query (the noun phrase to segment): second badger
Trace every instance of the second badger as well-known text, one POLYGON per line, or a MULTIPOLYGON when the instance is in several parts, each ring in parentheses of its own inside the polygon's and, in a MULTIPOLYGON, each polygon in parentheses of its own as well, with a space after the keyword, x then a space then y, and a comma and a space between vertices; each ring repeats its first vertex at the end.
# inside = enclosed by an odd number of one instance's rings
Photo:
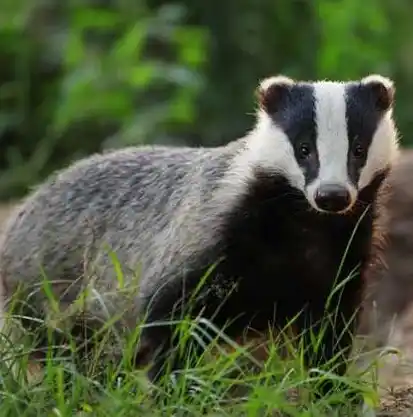
MULTIPOLYGON (((208 268, 216 264, 192 309, 192 314, 209 318, 234 339, 248 327, 261 331, 281 326, 301 312, 295 324, 302 330, 313 328, 316 332, 325 314, 339 312, 323 336, 322 349, 316 353, 308 350, 306 359, 309 366, 318 366, 350 347, 353 326, 347 327, 361 300, 364 279, 358 276, 348 281, 326 309, 326 303, 335 283, 342 282, 355 271, 362 274, 370 258, 381 185, 397 154, 397 133, 392 117, 394 90, 392 81, 380 76, 370 76, 354 82, 300 82, 279 76, 263 80, 258 89, 257 123, 246 136, 218 148, 182 148, 150 147, 132 148, 89 157, 56 174, 32 193, 10 219, 0 244, 0 280, 5 298, 9 300, 20 284, 25 284, 24 301, 41 317, 45 317, 45 295, 32 289, 40 284, 40 266, 51 281, 52 289, 64 305, 71 305, 83 287, 89 288, 85 317, 96 323, 125 310, 118 327, 133 329, 142 317, 152 323, 166 320, 184 306, 208 268), (125 286, 131 289, 135 271, 139 269, 140 285, 133 295, 119 290, 114 267, 109 256, 100 250, 102 243, 108 244, 116 254, 124 270, 125 286), (97 267, 93 279, 84 271, 85 259, 97 267)), ((149 376, 154 381, 161 375, 167 357, 172 357, 174 370, 183 367, 182 357, 167 354, 178 342, 173 336, 173 328, 152 326, 143 330, 143 343, 154 354, 149 376)), ((345 373, 344 364, 338 372, 345 373)))

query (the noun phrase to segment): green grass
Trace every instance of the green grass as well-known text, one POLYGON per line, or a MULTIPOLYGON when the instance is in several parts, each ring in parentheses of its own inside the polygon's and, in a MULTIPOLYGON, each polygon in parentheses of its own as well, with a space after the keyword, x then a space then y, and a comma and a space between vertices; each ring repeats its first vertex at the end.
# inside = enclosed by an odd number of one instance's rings
MULTIPOLYGON (((344 382, 350 389, 360 390, 368 404, 377 406, 378 398, 375 382, 375 371, 360 375, 356 367, 352 366, 346 376, 340 377, 330 370, 314 369, 310 371, 305 368, 303 359, 304 353, 297 339, 288 331, 265 335, 267 350, 265 360, 258 360, 247 346, 228 339, 221 329, 216 328, 206 320, 197 321, 183 318, 178 325, 180 337, 180 350, 190 358, 188 341, 210 340, 205 353, 195 366, 191 360, 178 378, 171 374, 166 375, 163 382, 156 386, 151 386, 145 376, 145 369, 136 369, 131 363, 143 324, 139 325, 132 334, 119 334, 119 327, 114 327, 112 322, 105 323, 93 350, 89 352, 87 358, 80 358, 76 344, 69 338, 64 351, 52 337, 51 326, 65 331, 63 325, 69 314, 60 312, 60 306, 53 297, 52 283, 44 278, 41 289, 50 302, 49 309, 53 314, 48 319, 48 326, 39 321, 34 327, 48 329, 50 349, 35 382, 28 378, 28 353, 32 351, 38 333, 18 332, 15 320, 11 316, 9 322, 13 324, 14 337, 10 338, 7 331, 3 332, 1 341, 2 359, 0 363, 0 417, 16 416, 31 417, 42 416, 71 417, 76 416, 117 417, 198 416, 202 413, 207 416, 256 417, 288 415, 294 417, 336 415, 356 416, 360 413, 349 404, 344 390, 337 391, 315 402, 312 395, 319 384, 327 379, 344 382), (340 415, 333 405, 340 404, 340 415), (113 352, 121 353, 117 357, 113 352)), ((124 277, 119 263, 113 259, 119 282, 118 292, 125 290, 124 277)), ((314 335, 312 341, 316 347, 321 340, 314 335)), ((335 291, 341 290, 345 282, 340 282, 335 291)), ((200 280, 200 285, 205 282, 207 276, 200 280)), ((105 297, 99 297, 99 301, 104 302, 105 297)))
MULTIPOLYGON (((284 415, 305 417, 310 416, 339 415, 331 405, 338 402, 346 405, 344 392, 338 392, 317 402, 311 401, 311 394, 316 384, 327 378, 340 379, 335 374, 319 370, 310 375, 303 365, 302 352, 296 347, 291 335, 281 334, 267 336, 268 355, 264 362, 260 362, 244 344, 240 345, 229 339, 205 320, 201 327, 199 322, 183 320, 180 325, 182 348, 188 350, 185 341, 199 338, 200 332, 207 330, 212 339, 206 353, 196 366, 188 366, 174 384, 172 375, 166 375, 166 381, 155 387, 148 384, 144 369, 133 369, 130 362, 136 342, 136 335, 122 339, 122 356, 118 362, 103 352, 114 342, 103 337, 86 359, 79 361, 74 343, 70 343, 65 356, 59 348, 51 350, 43 364, 43 376, 37 381, 27 380, 28 365, 27 353, 32 350, 33 336, 25 333, 22 338, 14 338, 13 342, 4 336, 0 386, 1 416, 63 416, 129 417, 144 416, 199 416, 202 410, 207 416, 273 416, 284 415)), ((366 400, 372 404, 377 400, 374 384, 365 382, 358 374, 350 372, 343 380, 350 386, 364 391, 366 400)), ((346 409, 346 416, 356 416, 358 410, 346 409)))

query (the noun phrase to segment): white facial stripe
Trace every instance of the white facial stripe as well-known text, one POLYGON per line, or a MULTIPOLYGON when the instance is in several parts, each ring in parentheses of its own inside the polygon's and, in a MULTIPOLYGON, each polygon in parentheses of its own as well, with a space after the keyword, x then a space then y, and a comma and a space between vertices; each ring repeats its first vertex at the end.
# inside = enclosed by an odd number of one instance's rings
POLYGON ((344 83, 325 81, 314 83, 315 110, 317 127, 317 146, 319 162, 319 172, 317 177, 307 188, 307 193, 310 203, 316 207, 314 199, 317 190, 321 183, 335 183, 346 187, 350 193, 352 201, 355 201, 357 197, 357 191, 354 186, 350 183, 348 176, 348 151, 349 147, 346 114, 346 93, 344 83))
POLYGON ((317 146, 320 166, 319 169, 318 180, 322 182, 336 182, 343 184, 348 182, 347 156, 348 152, 348 137, 346 117, 346 110, 345 87, 343 83, 325 82, 319 82, 314 84, 315 107, 317 130, 317 146))
POLYGON ((391 111, 389 111, 383 118, 376 131, 372 139, 372 141, 368 151, 366 163, 365 164, 361 171, 358 183, 359 190, 368 185, 381 168, 382 169, 388 166, 394 161, 398 154, 398 140, 393 120, 392 119, 391 111))

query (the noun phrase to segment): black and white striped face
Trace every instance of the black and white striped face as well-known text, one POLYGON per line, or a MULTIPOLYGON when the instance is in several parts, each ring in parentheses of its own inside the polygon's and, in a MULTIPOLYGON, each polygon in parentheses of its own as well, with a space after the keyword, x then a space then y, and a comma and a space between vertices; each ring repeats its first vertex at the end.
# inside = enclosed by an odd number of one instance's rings
POLYGON ((302 191, 313 208, 323 212, 343 213, 349 210, 357 200, 358 192, 368 185, 381 173, 389 168, 398 151, 397 134, 392 118, 394 87, 390 80, 380 76, 372 75, 359 81, 347 82, 320 81, 316 82, 297 82, 282 76, 265 79, 258 90, 260 109, 258 115, 258 121, 249 145, 251 159, 262 168, 279 173, 285 177, 292 186, 302 191))

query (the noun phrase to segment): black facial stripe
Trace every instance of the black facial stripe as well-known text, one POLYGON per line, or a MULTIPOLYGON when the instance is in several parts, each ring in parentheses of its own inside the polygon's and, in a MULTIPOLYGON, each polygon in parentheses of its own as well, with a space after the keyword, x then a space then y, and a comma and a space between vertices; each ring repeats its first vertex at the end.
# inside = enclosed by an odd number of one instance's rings
POLYGON ((349 177, 355 186, 358 182, 361 171, 365 164, 372 139, 382 116, 381 112, 377 110, 374 104, 374 97, 372 91, 359 83, 351 83, 346 88, 346 111, 349 146, 349 150, 347 162, 349 177), (357 158, 353 152, 357 144, 361 145, 365 150, 364 156, 357 158))
POLYGON ((276 124, 285 132, 291 143, 294 149, 296 160, 303 171, 306 183, 307 184, 314 180, 317 176, 319 171, 319 161, 316 142, 317 132, 315 118, 315 108, 314 89, 311 84, 300 83, 292 86, 287 94, 282 97, 277 113, 270 115, 276 124), (301 155, 301 150, 304 145, 309 147, 310 155, 304 159, 301 155))

